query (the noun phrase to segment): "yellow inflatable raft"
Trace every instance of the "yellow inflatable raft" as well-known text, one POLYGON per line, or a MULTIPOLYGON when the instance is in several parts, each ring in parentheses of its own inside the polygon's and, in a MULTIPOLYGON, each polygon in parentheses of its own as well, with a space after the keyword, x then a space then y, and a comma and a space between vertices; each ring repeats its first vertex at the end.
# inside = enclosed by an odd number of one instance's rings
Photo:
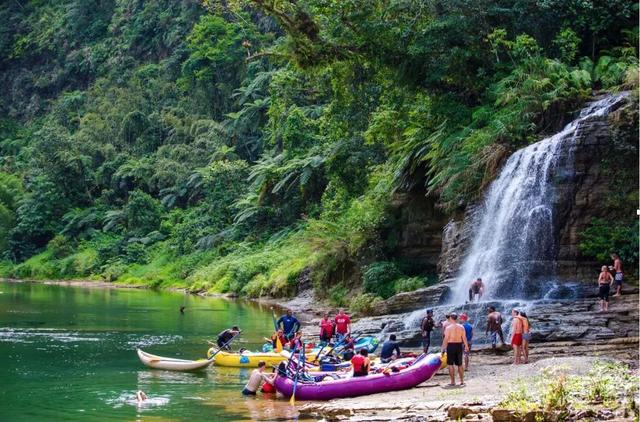
MULTIPOLYGON (((243 351, 242 353, 221 351, 215 354, 213 364, 218 366, 233 367, 257 367, 260 361, 264 361, 269 366, 277 366, 280 362, 288 360, 287 358, 278 353, 271 353, 243 351)), ((207 356, 211 356, 215 352, 215 349, 210 349, 207 356)))

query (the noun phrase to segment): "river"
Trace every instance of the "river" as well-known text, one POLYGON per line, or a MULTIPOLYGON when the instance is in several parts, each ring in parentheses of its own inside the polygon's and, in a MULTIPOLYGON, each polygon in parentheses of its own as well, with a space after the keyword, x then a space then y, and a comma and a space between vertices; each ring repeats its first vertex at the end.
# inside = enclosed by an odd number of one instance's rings
POLYGON ((179 373, 147 369, 138 360, 135 351, 138 346, 154 354, 191 359, 203 358, 208 347, 207 342, 215 339, 215 334, 232 325, 239 325, 244 333, 235 345, 257 350, 263 342, 262 337, 272 331, 273 325, 270 310, 249 302, 195 296, 178 293, 134 289, 88 288, 30 283, 0 282, 0 421, 89 421, 122 420, 154 421, 185 420, 191 421, 284 420, 295 419, 296 411, 284 400, 242 397, 240 392, 249 375, 249 369, 211 367, 201 373, 179 373), (145 391, 150 398, 146 405, 138 407, 132 399, 138 389, 145 391), (179 311, 180 305, 187 307, 183 316, 179 311))

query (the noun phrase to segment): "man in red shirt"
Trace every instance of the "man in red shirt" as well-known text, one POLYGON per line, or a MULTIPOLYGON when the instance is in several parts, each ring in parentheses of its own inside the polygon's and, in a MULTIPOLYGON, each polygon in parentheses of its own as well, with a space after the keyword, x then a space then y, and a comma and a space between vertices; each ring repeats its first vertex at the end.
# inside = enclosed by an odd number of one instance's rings
POLYGON ((320 341, 327 342, 327 343, 331 342, 334 327, 333 322, 329 318, 329 314, 325 313, 320 323, 320 341))
POLYGON ((336 337, 339 342, 341 342, 345 335, 351 332, 350 318, 341 308, 335 318, 336 332, 336 337))

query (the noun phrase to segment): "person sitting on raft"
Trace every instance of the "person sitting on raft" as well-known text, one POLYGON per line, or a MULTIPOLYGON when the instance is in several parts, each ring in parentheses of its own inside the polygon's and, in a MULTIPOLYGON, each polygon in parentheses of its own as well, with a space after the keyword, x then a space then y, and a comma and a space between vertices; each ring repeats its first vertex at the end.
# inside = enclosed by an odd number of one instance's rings
POLYGON ((256 395, 256 393, 260 388, 261 384, 263 381, 273 385, 275 378, 275 374, 264 374, 264 372, 266 365, 265 361, 260 361, 257 368, 252 371, 249 379, 242 392, 243 395, 256 395))
POLYGON ((370 362, 368 355, 368 350, 365 348, 361 348, 358 354, 352 357, 351 361, 353 368, 353 377, 367 376, 369 372, 370 362))
POLYGON ((297 331, 294 336, 290 341, 288 345, 289 349, 292 350, 299 350, 302 346, 302 333, 301 331, 297 331))
POLYGON ((223 350, 231 350, 229 344, 232 339, 242 331, 237 326, 233 326, 231 329, 227 329, 219 333, 216 343, 219 348, 223 350))
POLYGON ((278 329, 277 331, 272 334, 270 338, 266 338, 266 336, 264 339, 272 344, 274 350, 278 350, 278 339, 280 342, 280 348, 281 348, 287 344, 287 341, 282 330, 278 329))
POLYGON ((355 343, 353 339, 349 333, 348 332, 342 340, 343 345, 342 347, 344 352, 343 353, 343 358, 346 360, 350 360, 355 354, 355 343))
POLYGON ((483 282, 481 278, 477 278, 476 280, 471 283, 469 290, 469 302, 473 302, 474 301, 476 296, 478 296, 478 302, 484 293, 484 286, 483 282))
POLYGON ((388 341, 384 342, 381 350, 380 357, 382 363, 388 363, 395 359, 400 358, 401 354, 398 344, 396 341, 396 334, 391 334, 388 341), (395 350, 395 355, 393 354, 395 350))
POLYGON ((292 339, 295 335, 296 332, 300 329, 301 325, 299 321, 293 315, 291 310, 287 310, 285 315, 281 316, 276 323, 277 328, 280 328, 282 325, 282 329, 287 339, 288 340, 292 339))

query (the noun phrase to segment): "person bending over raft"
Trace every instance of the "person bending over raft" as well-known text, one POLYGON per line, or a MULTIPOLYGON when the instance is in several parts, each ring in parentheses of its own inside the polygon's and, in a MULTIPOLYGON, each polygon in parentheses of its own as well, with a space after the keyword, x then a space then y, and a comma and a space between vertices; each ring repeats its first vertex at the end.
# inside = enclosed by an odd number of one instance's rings
POLYGON ((264 374, 264 372, 266 365, 265 361, 260 361, 257 368, 252 371, 249 379, 242 392, 243 395, 256 395, 256 393, 260 388, 261 384, 263 381, 273 385, 275 378, 275 374, 264 374))
POLYGON ((477 278, 476 280, 471 283, 469 290, 469 302, 473 302, 475 300, 476 294, 478 297, 478 302, 484 293, 484 286, 483 282, 481 278, 477 278))
POLYGON ((223 331, 219 334, 216 342, 218 347, 223 350, 231 350, 229 343, 237 334, 241 332, 241 331, 237 326, 233 326, 231 329, 227 329, 223 331))
POLYGON ((287 310, 285 315, 281 316, 276 323, 277 328, 280 328, 282 324, 283 331, 287 340, 291 340, 295 335, 296 332, 300 329, 301 325, 299 321, 292 314, 292 310, 287 310))
POLYGON ((464 386, 464 378, 463 353, 469 351, 465 330, 463 326, 457 323, 457 319, 458 317, 456 313, 449 314, 450 322, 445 331, 445 336, 442 345, 441 352, 444 354, 446 350, 447 356, 447 364, 449 368, 450 379, 451 381, 449 386, 455 386, 455 367, 457 367, 460 380, 460 386, 464 386))
POLYGON ((361 348, 358 354, 352 357, 351 361, 353 368, 353 377, 367 376, 369 372, 370 362, 368 355, 368 350, 365 348, 361 348))
POLYGON ((396 334, 391 334, 388 341, 384 342, 381 350, 380 357, 382 363, 388 363, 395 359, 400 357, 401 353, 397 342, 396 341, 396 334), (394 350, 395 352, 395 358, 394 355, 394 350))
POLYGON ((607 266, 602 266, 601 271, 599 275, 598 282, 599 289, 598 294, 600 301, 600 312, 608 311, 608 307, 609 299, 610 289, 614 282, 614 279, 610 272, 608 271, 607 266))

